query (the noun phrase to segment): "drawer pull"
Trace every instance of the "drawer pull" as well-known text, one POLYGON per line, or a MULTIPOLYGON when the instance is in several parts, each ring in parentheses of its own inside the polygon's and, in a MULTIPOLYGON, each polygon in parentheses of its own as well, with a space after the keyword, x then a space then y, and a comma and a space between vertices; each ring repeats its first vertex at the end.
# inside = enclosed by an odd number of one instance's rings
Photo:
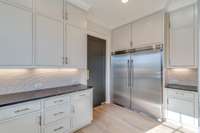
POLYGON ((19 113, 31 110, 28 108, 26 108, 24 109, 14 111, 14 113, 19 113))
POLYGON ((177 96, 179 93, 179 95, 183 95, 184 97, 184 93, 182 93, 176 92, 177 96))
POLYGON ((53 130, 55 131, 53 132, 56 132, 65 128, 62 126, 53 130))
POLYGON ((58 112, 60 113, 55 113, 54 116, 58 116, 59 115, 64 114, 64 112, 58 112))
POLYGON ((54 103, 60 103, 64 101, 65 100, 56 100, 58 101, 54 101, 54 103))
POLYGON ((86 96, 86 94, 80 94, 80 96, 86 96))

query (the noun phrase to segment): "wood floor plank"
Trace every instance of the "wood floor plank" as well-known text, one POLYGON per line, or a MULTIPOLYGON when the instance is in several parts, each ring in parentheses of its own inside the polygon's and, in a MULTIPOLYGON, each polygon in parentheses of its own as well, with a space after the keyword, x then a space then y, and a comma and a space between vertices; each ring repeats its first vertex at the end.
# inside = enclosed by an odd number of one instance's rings
POLYGON ((106 104, 95 108, 93 113, 94 119, 92 123, 86 127, 76 132, 77 133, 195 133, 195 132, 191 130, 191 131, 170 123, 165 123, 167 122, 162 123, 158 122, 151 118, 142 114, 123 108, 113 104, 106 104))

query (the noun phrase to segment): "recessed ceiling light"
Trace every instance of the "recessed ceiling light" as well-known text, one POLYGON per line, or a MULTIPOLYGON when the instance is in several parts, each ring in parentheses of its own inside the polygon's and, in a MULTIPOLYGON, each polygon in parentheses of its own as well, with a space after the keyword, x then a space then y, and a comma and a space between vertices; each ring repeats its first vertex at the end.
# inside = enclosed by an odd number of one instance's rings
POLYGON ((122 3, 127 3, 129 1, 127 0, 121 0, 122 3))

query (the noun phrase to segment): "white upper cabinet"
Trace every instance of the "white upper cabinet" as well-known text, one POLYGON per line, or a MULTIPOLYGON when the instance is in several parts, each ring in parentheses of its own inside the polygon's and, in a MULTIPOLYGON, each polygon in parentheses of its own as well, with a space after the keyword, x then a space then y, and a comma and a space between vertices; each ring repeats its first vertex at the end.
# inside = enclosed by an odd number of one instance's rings
POLYGON ((85 31, 81 29, 71 25, 67 24, 66 25, 65 30, 66 28, 66 32, 65 53, 65 58, 68 58, 66 59, 65 60, 65 64, 70 67, 81 68, 86 68, 86 60, 87 55, 86 51, 87 45, 86 46, 87 40, 87 36, 85 31))
POLYGON ((67 4, 66 8, 65 9, 65 19, 67 22, 67 23, 80 28, 85 29, 87 28, 87 23, 86 12, 85 12, 82 10, 78 8, 71 5, 72 4, 67 4))
POLYGON ((170 53, 169 62, 169 66, 172 67, 196 67, 196 42, 196 32, 195 27, 196 29, 195 14, 195 8, 194 6, 190 6, 171 13, 170 14, 170 42, 169 55, 170 53))
POLYGON ((63 15, 64 1, 62 0, 36 0, 36 9, 37 13, 47 16, 52 18, 61 20, 63 19, 63 15))
POLYGON ((132 24, 132 33, 133 47, 141 47, 147 45, 158 44, 162 44, 165 42, 163 41, 164 35, 164 14, 163 12, 159 12, 159 13, 154 14, 150 16, 143 18, 139 20, 138 20, 132 24))
POLYGON ((59 66, 63 65, 63 23, 60 22, 55 20, 50 19, 46 17, 41 16, 37 16, 36 23, 36 65, 41 66, 59 66))
POLYGON ((123 26, 113 30, 112 33, 112 50, 113 52, 116 51, 130 49, 131 47, 131 25, 129 24, 124 26, 123 26))
POLYGON ((27 66, 32 65, 32 60, 33 56, 32 47, 33 47, 32 42, 32 16, 32 12, 31 12, 2 3, 0 1, 0 65, 3 66, 27 66))

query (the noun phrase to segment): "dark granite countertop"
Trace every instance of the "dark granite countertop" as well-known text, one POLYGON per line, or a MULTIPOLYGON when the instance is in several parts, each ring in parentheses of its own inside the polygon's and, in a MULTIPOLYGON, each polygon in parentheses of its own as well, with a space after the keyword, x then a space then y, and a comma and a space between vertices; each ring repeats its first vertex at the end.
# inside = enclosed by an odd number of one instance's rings
POLYGON ((171 89, 175 89, 188 91, 192 91, 197 92, 198 91, 198 87, 196 86, 183 85, 177 84, 167 84, 166 87, 171 89))
POLYGON ((25 92, 16 93, 10 94, 0 95, 0 107, 10 105, 19 103, 24 102, 40 99, 55 96, 65 94, 71 93, 84 90, 90 89, 93 88, 85 85, 78 84, 78 85, 67 86, 52 88, 38 90, 25 92))

